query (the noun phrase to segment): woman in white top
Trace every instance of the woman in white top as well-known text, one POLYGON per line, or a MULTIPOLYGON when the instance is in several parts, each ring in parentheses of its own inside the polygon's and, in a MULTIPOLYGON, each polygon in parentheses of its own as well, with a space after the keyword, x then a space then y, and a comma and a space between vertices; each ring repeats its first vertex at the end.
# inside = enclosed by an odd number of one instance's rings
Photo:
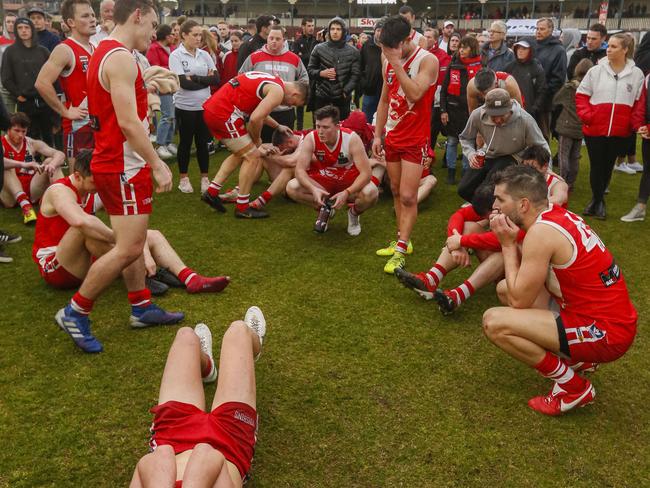
POLYGON ((201 173, 201 192, 206 191, 210 182, 208 176, 209 159, 208 146, 211 136, 209 131, 203 119, 203 104, 210 96, 210 86, 216 86, 220 80, 214 63, 209 54, 199 48, 202 42, 202 28, 198 23, 189 19, 180 26, 181 44, 171 54, 169 58, 169 69, 180 77, 180 89, 174 96, 175 113, 179 132, 179 141, 177 158, 179 166, 180 181, 179 186, 180 191, 187 193, 194 192, 188 176, 188 170, 192 140, 195 139, 196 153, 201 173))

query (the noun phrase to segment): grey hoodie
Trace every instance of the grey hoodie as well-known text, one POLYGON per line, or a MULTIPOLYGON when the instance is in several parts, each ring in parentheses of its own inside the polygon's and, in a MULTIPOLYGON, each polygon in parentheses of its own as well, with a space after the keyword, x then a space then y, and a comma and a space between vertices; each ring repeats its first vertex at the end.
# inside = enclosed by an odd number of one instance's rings
POLYGON ((476 136, 480 133, 484 140, 487 148, 486 157, 492 159, 504 156, 511 156, 521 163, 521 155, 528 146, 541 145, 550 153, 550 149, 539 128, 534 118, 524 110, 514 99, 512 105, 512 116, 503 126, 496 126, 486 112, 483 106, 472 112, 464 129, 459 138, 464 156, 470 159, 476 151, 476 136))
POLYGON ((561 41, 566 51, 567 57, 569 61, 572 55, 578 47, 581 40, 581 32, 577 29, 570 28, 562 30, 561 41))

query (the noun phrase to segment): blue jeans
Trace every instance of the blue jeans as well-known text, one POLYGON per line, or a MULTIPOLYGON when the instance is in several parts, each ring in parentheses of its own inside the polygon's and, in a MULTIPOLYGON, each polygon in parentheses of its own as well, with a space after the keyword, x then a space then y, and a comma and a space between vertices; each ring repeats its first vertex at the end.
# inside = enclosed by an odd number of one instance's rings
MULTIPOLYGON (((446 146, 446 155, 447 167, 450 169, 456 169, 457 152, 457 148, 459 143, 458 137, 448 136, 446 146)), ((469 163, 467 158, 463 155, 462 161, 463 169, 469 168, 469 163)))
POLYGON ((374 114, 376 113, 377 108, 380 96, 376 95, 363 95, 362 104, 362 110, 366 117, 367 123, 372 124, 374 114))
POLYGON ((158 123, 156 136, 157 144, 166 146, 171 143, 174 134, 175 124, 175 120, 173 100, 173 94, 161 94, 160 99, 161 117, 158 123))

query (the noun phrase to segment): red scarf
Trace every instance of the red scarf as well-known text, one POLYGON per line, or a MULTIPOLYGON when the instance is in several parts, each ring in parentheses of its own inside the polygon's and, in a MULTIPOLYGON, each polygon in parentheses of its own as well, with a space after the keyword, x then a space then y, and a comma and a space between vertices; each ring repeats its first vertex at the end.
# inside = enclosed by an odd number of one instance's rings
MULTIPOLYGON (((473 78, 482 67, 480 55, 475 57, 467 58, 460 57, 458 58, 464 66, 463 67, 467 74, 467 82, 473 78)), ((448 89, 448 94, 455 96, 460 96, 461 92, 461 73, 462 69, 458 68, 452 68, 450 71, 450 81, 448 89)))

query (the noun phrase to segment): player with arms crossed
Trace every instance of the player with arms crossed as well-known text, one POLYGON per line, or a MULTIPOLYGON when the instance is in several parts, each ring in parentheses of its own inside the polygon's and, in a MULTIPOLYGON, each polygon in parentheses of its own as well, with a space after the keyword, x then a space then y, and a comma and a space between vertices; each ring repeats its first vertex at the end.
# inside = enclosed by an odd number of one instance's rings
POLYGON ((630 348, 636 334, 637 313, 630 300, 623 275, 612 255, 592 229, 577 215, 559 206, 548 204, 548 190, 542 174, 533 168, 524 165, 508 167, 495 178, 495 210, 490 225, 501 243, 505 269, 505 281, 499 285, 500 295, 507 299, 508 306, 488 309, 483 315, 483 329, 488 339, 511 356, 536 369, 544 376, 555 381, 552 390, 546 395, 532 398, 528 403, 531 408, 546 415, 560 415, 574 408, 592 403, 596 393, 590 381, 579 375, 578 371, 593 367, 593 363, 611 362, 619 358, 630 348), (559 307, 559 317, 548 309, 549 297, 545 285, 559 307), (520 228, 526 231, 520 255, 516 240, 520 228))
POLYGON ((240 488, 250 468, 255 446, 257 428, 255 362, 260 356, 266 331, 266 321, 259 307, 250 307, 243 320, 232 322, 222 339, 217 386, 210 410, 206 412, 206 400, 202 383, 214 382, 217 377, 212 351, 212 336, 207 324, 198 324, 194 330, 184 327, 179 330, 168 354, 160 386, 158 405, 150 409, 154 416, 150 446, 152 452, 142 457, 137 465, 129 488, 164 487, 185 487, 240 488))
POLYGON ((380 37, 382 52, 385 59, 383 88, 377 111, 377 119, 372 150, 374 158, 381 160, 384 151, 397 220, 397 240, 395 244, 376 252, 380 256, 392 256, 384 267, 384 272, 393 274, 396 267, 405 267, 405 255, 410 249, 410 236, 417 217, 417 194, 429 143, 430 129, 428 123, 422 123, 430 120, 438 72, 438 59, 427 51, 414 45, 409 39, 411 25, 400 16, 388 18, 383 27, 380 37), (382 150, 382 135, 385 128, 386 134, 382 150))
POLYGON ((348 233, 353 236, 359 235, 361 231, 360 215, 378 201, 378 189, 371 181, 371 167, 361 138, 351 130, 339 126, 339 111, 337 107, 329 105, 315 111, 316 129, 305 136, 297 150, 298 158, 295 170, 296 177, 287 184, 287 195, 297 202, 319 209, 320 226, 314 228, 319 231, 326 232, 331 211, 328 207, 324 214, 325 206, 338 210, 349 202, 354 202, 348 210, 348 233))
POLYGON ((278 77, 266 73, 253 71, 241 74, 229 81, 203 105, 205 121, 214 136, 222 141, 231 153, 221 166, 207 191, 202 195, 202 199, 211 206, 223 214, 226 210, 218 195, 227 178, 240 164, 239 181, 239 191, 236 204, 235 217, 253 219, 269 217, 265 211, 252 208, 249 204, 250 192, 254 183, 259 176, 262 166, 262 155, 258 148, 261 144, 261 129, 264 124, 290 132, 289 128, 281 125, 270 117, 272 110, 280 105, 293 106, 304 105, 308 96, 309 84, 298 82, 284 82, 278 77))
POLYGON ((151 302, 151 293, 145 286, 145 269, 143 251, 146 240, 148 222, 152 207, 152 173, 158 185, 157 192, 170 191, 172 182, 171 172, 165 163, 159 158, 148 137, 147 94, 142 75, 132 53, 133 50, 146 51, 157 25, 157 14, 150 0, 119 0, 115 3, 114 18, 116 26, 110 36, 102 41, 94 53, 88 71, 88 96, 89 112, 96 136, 91 168, 97 191, 109 216, 116 246, 92 264, 80 288, 63 311, 57 314, 58 322, 72 337, 79 336, 75 343, 86 352, 99 352, 104 348, 91 333, 89 315, 96 299, 127 267, 132 266, 137 270, 132 273, 138 279, 128 284, 129 300, 132 306, 131 322, 149 325, 177 323, 184 318, 183 313, 167 313, 151 302))
POLYGON ((94 147, 93 133, 88 112, 87 83, 87 70, 94 48, 90 41, 90 37, 95 34, 96 28, 95 15, 89 0, 65 0, 60 8, 64 24, 70 28, 71 35, 55 47, 47 62, 43 65, 36 81, 35 86, 43 98, 54 111, 61 115, 66 152, 70 166, 74 169, 74 158, 81 149, 94 147), (58 79, 65 95, 65 104, 59 99, 53 85, 58 79))

